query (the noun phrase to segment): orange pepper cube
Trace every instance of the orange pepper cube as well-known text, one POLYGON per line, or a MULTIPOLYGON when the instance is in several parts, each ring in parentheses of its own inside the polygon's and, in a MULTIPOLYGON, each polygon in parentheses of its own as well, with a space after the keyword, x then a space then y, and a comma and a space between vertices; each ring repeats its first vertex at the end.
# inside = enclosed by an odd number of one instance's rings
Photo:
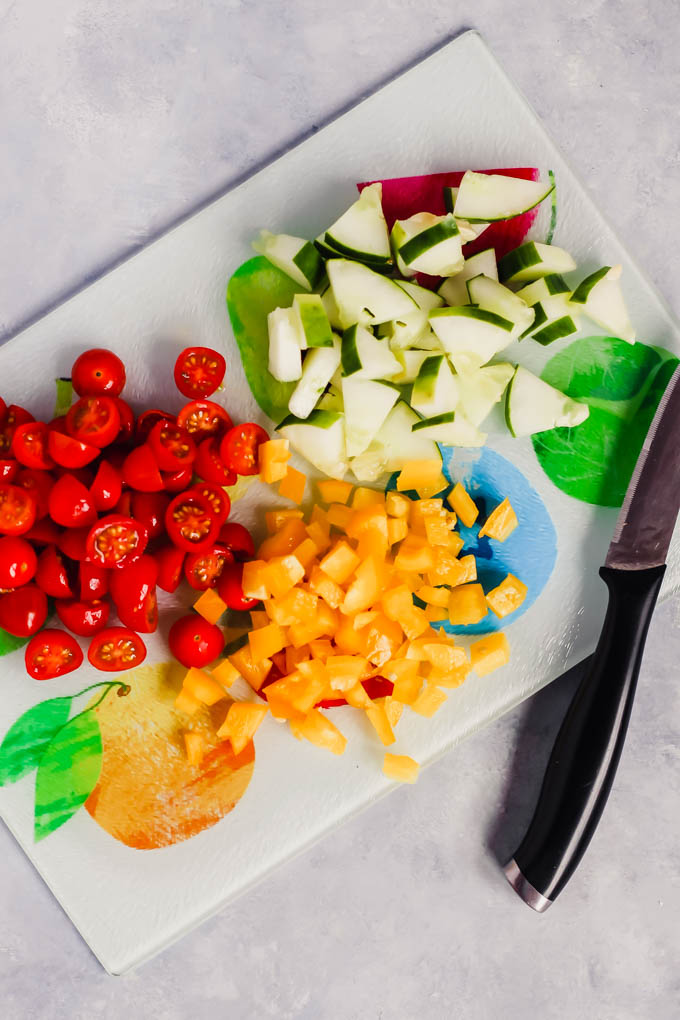
POLYGON ((240 754, 251 741, 256 731, 267 714, 268 708, 264 705, 247 702, 233 702, 230 706, 224 721, 217 734, 221 738, 230 740, 235 755, 240 754))
POLYGON ((327 479, 316 483, 322 501, 328 504, 334 503, 347 504, 353 489, 353 485, 349 482, 332 479, 327 479))
POLYGON ((184 733, 184 739, 187 758, 190 765, 199 765, 203 759, 206 749, 206 742, 205 737, 202 733, 189 731, 184 733))
POLYGON ((287 520, 292 519, 302 520, 304 515, 302 510, 297 510, 290 508, 283 508, 265 512, 266 527, 270 535, 279 531, 287 520))
POLYGON ((413 607, 413 600, 411 590, 404 584, 388 590, 382 594, 381 602, 385 615, 390 619, 399 622, 401 616, 407 614, 413 607))
POLYGON ((338 728, 319 710, 314 709, 306 715, 302 721, 291 724, 291 728, 298 734, 316 746, 328 750, 337 755, 343 754, 347 744, 347 740, 338 728))
POLYGON ((383 772, 386 777, 393 780, 412 784, 416 782, 419 774, 419 763, 409 756, 405 755, 396 755, 385 752, 383 763, 383 772))
POLYGON ((238 672, 249 684, 255 691, 259 691, 271 668, 272 662, 269 658, 257 662, 253 660, 250 649, 249 644, 245 644, 228 658, 230 662, 238 672))
POLYGON ((356 568, 353 581, 349 586, 340 610, 347 615, 352 615, 369 608, 377 599, 380 593, 382 576, 378 565, 373 557, 369 557, 356 568))
POLYGON ((319 564, 321 568, 336 584, 342 585, 348 580, 360 562, 360 558, 347 542, 339 539, 319 564))
POLYGON ((410 516, 412 501, 406 496, 392 490, 386 493, 385 500, 385 505, 386 513, 391 517, 405 520, 408 522, 410 516))
POLYGON ((267 599, 270 593, 267 581, 267 574, 268 564, 263 560, 256 559, 244 563, 241 582, 244 595, 249 598, 261 600, 267 599))
POLYGON ((491 591, 487 593, 486 598, 488 604, 497 617, 503 618, 517 609, 523 602, 528 592, 528 587, 520 580, 512 574, 508 574, 501 584, 491 591))
POLYGON ((449 599, 449 592, 447 587, 440 587, 425 585, 415 591, 416 596, 423 602, 436 607, 448 607, 449 599))
POLYGON ((389 545, 393 545, 403 540, 408 535, 408 522, 403 518, 397 518, 389 517, 387 524, 387 537, 389 545))
POLYGON ((345 531, 352 517, 353 513, 351 508, 343 504, 336 503, 330 505, 327 512, 327 520, 330 525, 340 530, 345 531))
POLYGON ((192 667, 188 670, 183 682, 183 689, 204 704, 210 706, 215 704, 226 696, 223 687, 218 683, 206 672, 200 669, 192 667))
POLYGON ((316 613, 318 602, 317 596, 313 593, 294 586, 282 599, 268 601, 267 605, 271 610, 272 619, 280 626, 287 626, 305 622, 316 613))
POLYGON ((387 668, 383 667, 383 674, 394 683, 392 698, 403 704, 409 705, 413 703, 420 693, 422 685, 422 680, 419 674, 419 664, 416 660, 402 659, 390 663, 387 668))
POLYGON ((215 667, 211 670, 212 677, 219 682, 224 689, 229 689, 240 674, 228 659, 224 659, 215 667))
POLYGON ((428 605, 425 610, 427 618, 433 626, 448 619, 448 609, 444 607, 440 607, 428 605))
POLYGON ((410 534, 401 543, 393 564, 397 570, 425 572, 431 569, 434 564, 434 552, 425 539, 418 535, 410 534))
POLYGON ((380 491, 361 486, 356 488, 352 501, 352 509, 359 510, 385 503, 385 494, 380 491))
POLYGON ((461 582, 459 583, 467 583, 477 580, 477 575, 476 560, 473 554, 469 554, 459 559, 459 563, 463 567, 465 572, 461 582))
POLYGON ((252 659, 256 662, 269 658, 274 654, 282 650, 286 645, 286 636, 282 628, 276 623, 271 623, 250 632, 249 637, 249 642, 252 659))
POLYGON ((191 716, 195 715, 197 711, 204 707, 203 703, 187 690, 184 687, 179 693, 175 701, 175 708, 187 715, 191 716))
POLYGON ((302 519, 295 517, 288 517, 283 523, 279 531, 263 541, 258 551, 259 560, 269 560, 273 558, 287 555, 307 537, 306 527, 302 519))
POLYGON ((293 554, 303 566, 306 572, 312 563, 316 559, 318 552, 317 547, 312 538, 307 538, 298 546, 293 550, 293 554))
POLYGON ((433 551, 433 566, 426 572, 431 586, 444 585, 454 587, 460 584, 465 574, 465 569, 451 551, 441 546, 436 546, 433 551))
POLYGON ((464 682, 471 669, 471 664, 466 660, 465 664, 457 667, 453 670, 441 671, 435 668, 431 668, 428 674, 428 681, 439 687, 443 687, 449 689, 454 689, 461 686, 464 682))
POLYGON ((290 456, 288 439, 277 439, 264 442, 258 448, 258 463, 261 482, 272 484, 283 479, 288 469, 288 461, 290 456))
POLYGON ((345 595, 344 590, 333 580, 324 571, 319 565, 312 570, 310 575, 309 584, 310 591, 322 598, 331 608, 335 609, 339 607, 344 599, 345 595))
POLYGON ((433 546, 440 546, 449 547, 450 528, 449 523, 444 517, 428 516, 424 518, 425 529, 425 533, 428 543, 433 546))
POLYGON ((280 496, 287 498, 299 505, 303 501, 307 479, 303 473, 288 465, 286 473, 280 482, 278 491, 280 496))
POLYGON ((343 695, 350 706, 364 710, 370 707, 372 703, 362 684, 358 683, 357 685, 343 692, 343 695))
POLYGON ((309 537, 315 544, 317 555, 321 555, 328 549, 331 544, 331 540, 329 536, 329 531, 323 527, 321 523, 317 521, 309 524, 306 530, 309 537))
POLYGON ((281 598, 289 592, 297 583, 303 579, 305 571, 303 566, 293 553, 270 560, 266 573, 266 582, 273 598, 281 598))
POLYGON ((508 499, 506 498, 493 510, 482 527, 479 532, 479 537, 487 536, 503 543, 519 524, 515 512, 508 499))
POLYGON ((390 620, 385 614, 378 614, 376 619, 367 626, 366 635, 366 656, 377 669, 394 657, 401 644, 403 637, 402 629, 399 622, 390 620))
POLYGON ((357 543, 356 551, 358 556, 363 560, 371 557, 377 562, 384 563, 387 557, 389 549, 389 544, 386 531, 374 528, 365 529, 357 543))
POLYGON ((444 643, 428 643, 423 646, 425 657, 435 668, 443 672, 452 671, 466 664, 467 660, 465 649, 448 642, 444 643))
POLYGON ((330 693, 327 670, 324 663, 317 658, 299 663, 298 670, 301 677, 299 692, 292 698, 292 706, 305 714, 311 710, 317 702, 321 700, 330 693))
POLYGON ((448 496, 448 501, 463 525, 468 528, 472 526, 477 518, 479 512, 477 507, 472 499, 464 487, 461 483, 457 483, 448 496))
POLYGON ((324 661, 333 654, 333 646, 330 640, 321 638, 313 640, 309 644, 309 648, 312 658, 316 659, 320 659, 324 661))
POLYGON ((344 617, 334 635, 335 644, 338 651, 345 654, 351 655, 356 654, 365 656, 367 651, 366 635, 365 630, 358 630, 354 627, 352 618, 344 617))
POLYGON ((454 531, 449 533, 449 540, 448 545, 449 551, 453 553, 457 557, 464 545, 464 541, 462 537, 459 533, 454 531))
POLYGON ((446 702, 448 695, 433 684, 427 683, 421 693, 410 706, 413 711, 428 718, 432 717, 442 706, 446 702))
POLYGON ((377 699, 377 701, 383 708, 387 717, 390 726, 394 729, 402 716, 404 705, 392 696, 377 699))
POLYGON ((355 686, 368 672, 368 663, 366 659, 359 656, 349 655, 332 655, 327 659, 325 664, 330 685, 334 691, 345 691, 355 686))
POLYGON ((289 674, 295 671, 299 663, 308 659, 311 653, 309 645, 303 645, 298 648, 291 646, 286 647, 285 652, 285 673, 289 674))
POLYGON ((496 632, 486 636, 470 645, 470 654, 472 667, 479 677, 483 677, 507 663, 510 657, 510 647, 506 635, 501 632, 496 632))
POLYGON ((384 504, 373 504, 353 511, 349 519, 346 530, 349 537, 358 539, 367 532, 380 532, 386 539, 388 534, 387 519, 384 504))
POLYGON ((461 626, 480 622, 487 614, 488 608, 482 586, 478 582, 457 587, 450 592, 449 607, 449 619, 451 624, 461 626))
POLYGON ((441 491, 448 485, 442 473, 442 464, 440 459, 432 459, 430 460, 417 460, 407 461, 403 466, 397 478, 397 488, 399 492, 414 490, 422 496, 428 497, 441 491))
POLYGON ((194 604, 194 610, 208 622, 212 624, 216 623, 228 608, 227 605, 221 598, 214 589, 206 589, 200 596, 194 604))

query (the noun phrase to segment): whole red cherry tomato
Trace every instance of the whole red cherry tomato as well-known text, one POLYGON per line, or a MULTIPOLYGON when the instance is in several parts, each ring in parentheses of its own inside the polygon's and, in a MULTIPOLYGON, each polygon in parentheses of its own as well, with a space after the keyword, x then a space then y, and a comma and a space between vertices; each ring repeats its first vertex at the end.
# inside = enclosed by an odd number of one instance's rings
POLYGON ((92 563, 107 568, 118 568, 129 564, 140 557, 146 548, 148 537, 145 527, 131 518, 113 514, 100 519, 89 531, 86 543, 87 556, 92 563))
POLYGON ((88 488, 80 481, 71 474, 67 473, 57 480, 51 489, 48 499, 49 514, 56 523, 68 528, 73 527, 83 527, 95 521, 97 517, 97 512, 88 488))
POLYGON ((14 484, 30 493, 34 497, 36 504, 36 520, 40 520, 48 513, 49 501, 49 495, 54 485, 54 477, 49 472, 28 468, 22 468, 17 474, 14 484))
POLYGON ((169 633, 169 644, 171 652, 178 661, 187 668, 193 667, 200 668, 211 662, 220 655, 224 647, 224 638, 221 630, 215 625, 211 624, 196 613, 192 613, 177 620, 172 626, 169 633))
POLYGON ((257 474, 259 469, 258 458, 258 447, 269 439, 268 434, 262 427, 254 423, 245 423, 234 427, 225 434, 220 443, 220 457, 226 466, 240 475, 252 475, 257 474))
POLYGON ((147 442, 161 471, 173 473, 192 464, 196 456, 196 446, 191 436, 176 424, 160 421, 154 426, 149 435, 147 442))
POLYGON ((98 511, 111 510, 117 503, 121 496, 122 488, 122 480, 118 471, 106 460, 102 460, 99 464, 95 477, 90 487, 90 492, 94 505, 98 511))
POLYGON ((151 409, 142 413, 137 419, 135 431, 135 438, 139 444, 144 443, 155 424, 160 421, 175 422, 175 416, 168 412, 158 409, 151 409))
POLYGON ((165 514, 171 498, 164 492, 155 492, 151 493, 141 492, 133 492, 131 496, 131 516, 146 527, 150 539, 165 533, 165 514))
POLYGON ((101 452, 98 447, 81 441, 54 429, 48 431, 48 450, 50 455, 55 463, 66 468, 80 468, 94 460, 101 452))
POLYGON ((32 637, 25 650, 25 661, 26 669, 30 676, 41 681, 65 675, 79 668, 83 660, 83 652, 72 636, 56 628, 43 630, 32 637))
POLYGON ((12 439, 12 451, 17 460, 26 467, 35 469, 48 470, 54 466, 54 462, 48 451, 48 440, 50 433, 48 427, 44 423, 36 421, 17 426, 12 439))
POLYGON ((161 491, 164 487, 163 479, 151 448, 145 444, 132 450, 125 459, 122 469, 122 477, 126 484, 139 491, 148 492, 161 491))
POLYGON ((80 562, 85 561, 87 557, 87 540, 90 531, 90 527, 82 527, 78 528, 68 528, 59 536, 56 544, 63 554, 72 560, 80 562))
POLYGON ((58 599, 73 598, 74 594, 62 553, 53 545, 48 545, 40 554, 37 561, 37 568, 35 576, 35 583, 45 594, 58 599))
POLYGON ((135 427, 135 416, 128 403, 119 397, 115 397, 114 400, 119 414, 120 422, 119 440, 124 442, 130 439, 133 435, 135 427))
POLYGON ((242 611, 252 610, 258 605, 259 600, 245 597, 243 592, 242 583, 243 563, 235 561, 231 563, 226 563, 217 581, 217 589, 220 596, 230 609, 242 611))
POLYGON ((210 503, 216 516, 222 524, 229 515, 231 507, 231 501, 229 496, 222 487, 208 482, 197 482, 191 489, 200 493, 206 497, 210 503))
POLYGON ((72 368, 72 380, 73 388, 79 396, 101 395, 105 394, 111 397, 117 397, 122 391, 126 381, 126 376, 124 364, 113 352, 102 348, 95 348, 84 352, 75 361, 72 368))
POLYGON ((112 672, 130 669, 142 663, 146 656, 146 648, 141 638, 133 631, 124 627, 110 627, 97 634, 91 642, 88 651, 88 660, 96 668, 103 671, 112 672))
POLYGON ((79 440, 101 448, 107 446, 115 440, 120 430, 120 416, 115 402, 110 396, 82 396, 69 410, 66 417, 66 425, 69 435, 79 440))
POLYGON ((212 349, 203 347, 188 347, 180 353, 175 364, 174 377, 176 386, 183 395, 192 400, 208 397, 221 385, 226 369, 226 362, 222 355, 212 349))
POLYGON ((187 552, 199 552, 212 547, 219 531, 220 521, 216 516, 209 500, 193 488, 175 496, 168 506, 165 517, 166 530, 169 538, 177 547, 187 552))
POLYGON ((0 459, 0 482, 5 482, 9 483, 13 482, 20 468, 19 463, 14 459, 0 459))
POLYGON ((219 543, 225 546, 232 552, 235 559, 240 560, 251 558, 255 555, 254 543, 249 531, 243 525, 236 522, 226 522, 221 527, 218 538, 219 543))
POLYGON ((79 562, 79 575, 80 599, 85 602, 97 600, 102 598, 108 593, 109 587, 109 571, 103 567, 83 561, 79 562))
POLYGON ((175 592, 181 581, 185 552, 169 543, 157 548, 154 554, 158 570, 157 586, 167 592, 175 592))
POLYGON ((216 544, 204 552, 188 554, 184 564, 184 575, 193 589, 203 591, 216 586, 219 577, 226 564, 233 561, 233 554, 223 546, 216 544))
POLYGON ((33 584, 29 584, 0 596, 0 627, 17 637, 29 637, 38 631, 43 625, 47 616, 48 605, 46 594, 33 584))
POLYGON ((193 478, 193 465, 192 465, 172 473, 162 472, 162 476, 163 482, 166 492, 178 492, 183 491, 190 486, 193 478))
POLYGON ((223 486, 233 485, 237 480, 237 474, 223 463, 219 450, 218 441, 214 436, 200 442, 194 464, 194 471, 204 481, 223 486))
POLYGON ((154 558, 148 555, 144 555, 135 562, 113 572, 110 581, 110 591, 120 619, 123 624, 140 633, 150 633, 156 630, 158 619, 158 611, 156 595, 156 585, 158 570, 154 558))
POLYGON ((55 605, 57 615, 65 627, 71 632, 80 636, 90 636, 104 629, 107 625, 110 613, 110 606, 107 601, 97 600, 90 601, 60 600, 55 605))
POLYGON ((35 574, 37 567, 37 559, 36 554, 30 542, 23 538, 5 536, 0 539, 0 588, 5 589, 17 588, 31 581, 35 574))
POLYGON ((177 416, 177 424, 191 435, 196 442, 211 436, 220 436, 230 429, 233 425, 232 419, 224 408, 211 400, 195 400, 185 405, 177 416))
POLYGON ((21 487, 6 483, 0 483, 0 534, 19 535, 26 533, 34 524, 37 514, 37 506, 35 496, 30 492, 21 487))

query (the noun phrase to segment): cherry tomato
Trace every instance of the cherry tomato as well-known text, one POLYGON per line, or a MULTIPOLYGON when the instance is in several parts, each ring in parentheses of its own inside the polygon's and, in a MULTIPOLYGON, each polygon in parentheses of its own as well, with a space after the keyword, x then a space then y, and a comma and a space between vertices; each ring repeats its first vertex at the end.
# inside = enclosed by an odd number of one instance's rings
POLYGON ((135 427, 135 421, 134 414, 128 403, 119 397, 113 397, 119 414, 120 422, 119 440, 124 441, 130 439, 133 435, 135 427))
POLYGON ((98 447, 81 441, 54 429, 48 431, 48 450, 51 457, 56 464, 68 468, 80 468, 94 460, 101 452, 98 447))
POLYGON ((161 491, 164 487, 163 479, 151 448, 147 445, 142 445, 132 450, 125 459, 122 469, 122 477, 126 484, 139 491, 148 492, 161 491))
POLYGON ((5 419, 7 415, 7 407, 6 403, 2 397, 0 397, 0 428, 4 423, 5 419))
POLYGON ((129 517, 133 517, 132 508, 132 491, 126 488, 122 493, 114 508, 113 512, 117 514, 129 517))
POLYGON ((74 468, 69 469, 56 465, 53 473, 57 479, 67 475, 78 480, 83 485, 88 489, 92 483, 94 478, 94 474, 92 469, 88 467, 74 468))
POLYGON ((184 564, 184 575, 193 589, 201 591, 216 587, 219 576, 227 563, 233 562, 233 556, 229 550, 219 544, 215 544, 205 552, 188 554, 184 564))
POLYGON ((177 620, 170 629, 169 636, 169 644, 171 652, 178 661, 187 668, 195 667, 200 668, 211 662, 220 655, 224 647, 224 638, 221 630, 215 625, 211 624, 196 613, 192 613, 177 620))
POLYGON ((166 492, 176 492, 183 491, 190 486, 193 478, 193 466, 189 466, 178 471, 170 473, 162 472, 162 478, 166 492))
POLYGON ((54 466, 54 462, 48 451, 48 438, 50 434, 47 425, 41 422, 31 422, 19 426, 15 429, 12 441, 12 452, 20 463, 29 468, 48 470, 54 466))
POLYGON ((88 660, 96 668, 103 671, 112 672, 130 669, 142 663, 146 656, 146 648, 141 638, 130 629, 123 627, 111 627, 102 631, 93 638, 88 650, 88 660))
POLYGON ((172 473, 182 468, 192 464, 196 456, 196 445, 189 434, 175 423, 159 422, 151 429, 147 442, 161 470, 172 473))
POLYGON ((194 471, 201 478, 207 482, 223 486, 233 485, 237 480, 236 473, 229 469, 223 462, 221 458, 216 438, 212 437, 200 442, 194 464, 194 471))
POLYGON ((97 565, 107 568, 118 568, 129 564, 140 557, 146 548, 148 537, 145 527, 131 518, 113 514, 101 519, 90 529, 86 544, 87 555, 90 561, 97 565))
POLYGON ((152 556, 144 555, 135 562, 112 573, 110 590, 121 622, 139 633, 150 633, 156 630, 158 619, 158 611, 156 595, 156 583, 158 575, 158 568, 152 556))
POLYGON ((0 588, 5 589, 17 588, 31 581, 35 574, 37 566, 37 559, 36 554, 30 542, 23 538, 5 536, 0 539, 0 588))
POLYGON ((98 516, 88 488, 72 474, 66 473, 55 482, 49 494, 48 501, 49 514, 54 521, 66 528, 75 527, 83 527, 94 522, 98 516))
POLYGON ((135 437, 138 443, 145 442, 154 425, 160 421, 175 422, 175 416, 168 412, 158 409, 151 409, 142 413, 137 419, 135 431, 135 437))
POLYGON ((99 464, 97 472, 90 488, 90 492, 94 505, 98 511, 104 511, 112 509, 117 503, 121 496, 122 488, 122 480, 117 470, 106 460, 102 460, 99 464))
POLYGON ((64 414, 53 418, 47 425, 49 431, 55 431, 62 434, 67 435, 66 424, 66 415, 64 414))
POLYGON ((53 545, 48 545, 40 554, 37 561, 37 568, 35 576, 35 583, 44 593, 58 599, 73 598, 74 594, 67 571, 63 554, 53 545))
POLYGON ((6 483, 0 483, 0 534, 17 535, 26 533, 33 525, 36 519, 37 511, 36 499, 32 493, 20 487, 6 483))
POLYGON ((50 628, 42 631, 34 636, 27 645, 25 651, 25 661, 26 669, 30 676, 38 680, 46 680, 65 675, 79 668, 83 660, 83 652, 73 637, 65 632, 55 628, 50 628))
POLYGON ((91 601, 59 600, 55 606, 57 615, 65 627, 71 632, 80 636, 90 636, 104 629, 107 625, 111 607, 107 601, 97 600, 91 601))
POLYGON ((129 447, 126 445, 120 445, 116 443, 107 448, 106 453, 106 460, 120 475, 123 464, 129 452, 129 447))
POLYGON ((87 557, 87 540, 90 531, 90 527, 82 527, 78 528, 68 528, 58 538, 57 545, 63 554, 72 560, 80 562, 85 561, 87 557))
POLYGON ((164 533, 165 529, 165 514, 171 498, 164 492, 155 492, 151 493, 141 492, 132 492, 131 497, 131 516, 145 526, 150 538, 154 538, 164 533))
POLYGON ((241 524, 234 522, 226 522, 221 527, 218 538, 218 542, 223 545, 231 551, 235 559, 240 560, 251 558, 255 555, 254 543, 249 531, 241 524))
POLYGON ((230 429, 233 425, 232 419, 224 408, 211 400, 195 400, 185 405, 177 416, 177 424, 188 432, 197 441, 212 436, 220 436, 230 429))
POLYGON ((120 430, 120 416, 114 400, 109 397, 92 395, 81 397, 69 410, 66 417, 66 424, 69 435, 81 441, 89 443, 100 448, 107 446, 115 440, 120 430))
POLYGON ((154 553, 158 570, 157 586, 167 592, 175 592, 181 582, 183 564, 185 559, 185 553, 172 544, 168 543, 158 548, 154 553))
POLYGON ((109 571, 102 567, 82 560, 79 564, 79 575, 80 597, 81 601, 87 602, 101 599, 108 593, 109 587, 109 571))
POLYGON ((36 520, 40 520, 48 513, 49 501, 49 495, 54 485, 54 478, 50 473, 41 470, 26 468, 22 468, 17 475, 14 484, 30 493, 34 497, 36 504, 36 520))
POLYGON ((114 353, 106 349, 96 348, 84 352, 74 362, 72 370, 72 380, 73 388, 79 396, 101 395, 105 394, 111 397, 117 397, 122 391, 126 381, 126 376, 124 364, 114 353))
POLYGON ((10 451, 14 434, 18 426, 35 420, 33 415, 18 405, 9 405, 3 424, 0 436, 0 456, 6 456, 10 451))
POLYGON ((0 482, 13 482, 20 468, 19 463, 13 459, 2 459, 0 462, 0 482))
POLYGON ((193 488, 175 496, 168 506, 165 517, 166 530, 171 541, 179 548, 189 552, 198 552, 205 551, 213 545, 219 531, 220 521, 215 515, 210 501, 193 488))
POLYGON ((200 482, 192 487, 192 491, 198 491, 207 498, 212 506, 216 517, 217 516, 222 524, 228 517, 231 507, 231 501, 229 496, 221 486, 206 482, 200 482))
POLYGON ((212 349, 203 347, 188 347, 178 356, 174 370, 174 377, 176 386, 183 395, 193 400, 207 397, 217 390, 221 384, 226 370, 226 362, 222 355, 212 349))
POLYGON ((268 435, 264 429, 255 423, 245 423, 234 427, 225 434, 220 443, 220 457, 226 466, 240 475, 253 475, 258 473, 258 447, 269 439, 268 435))
POLYGON ((45 593, 31 583, 13 591, 0 596, 0 627, 17 637, 29 637, 38 631, 44 623, 47 616, 48 605, 45 593))
POLYGON ((235 561, 231 563, 226 563, 218 579, 217 586, 218 593, 230 609, 248 611, 258 606, 259 600, 244 597, 242 583, 243 563, 235 561))
POLYGON ((38 545, 54 544, 58 544, 63 531, 52 521, 48 518, 44 518, 35 523, 24 536, 26 540, 38 545))

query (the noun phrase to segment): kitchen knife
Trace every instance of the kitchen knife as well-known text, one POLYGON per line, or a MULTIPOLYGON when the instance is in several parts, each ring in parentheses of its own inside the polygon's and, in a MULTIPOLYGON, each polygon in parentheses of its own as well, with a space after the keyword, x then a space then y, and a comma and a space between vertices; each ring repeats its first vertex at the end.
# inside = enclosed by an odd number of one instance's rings
POLYGON ((577 867, 593 835, 609 795, 625 739, 648 628, 665 571, 665 561, 680 506, 680 366, 669 381, 646 438, 630 482, 604 566, 599 571, 609 591, 608 608, 599 641, 561 727, 552 750, 534 815, 523 841, 503 871, 513 888, 528 905, 540 912, 546 910, 563 889, 577 867))

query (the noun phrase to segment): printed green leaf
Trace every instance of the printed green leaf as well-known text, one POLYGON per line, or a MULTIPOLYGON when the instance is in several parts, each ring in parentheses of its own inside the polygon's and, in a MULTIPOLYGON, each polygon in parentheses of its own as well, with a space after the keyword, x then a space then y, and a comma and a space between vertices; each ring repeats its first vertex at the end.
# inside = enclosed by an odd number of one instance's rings
POLYGON ((288 402, 296 384, 277 382, 267 370, 269 346, 267 320, 268 313, 277 307, 290 307, 295 294, 301 292, 301 287, 263 256, 257 256, 242 264, 230 279, 227 290, 227 305, 232 326, 239 349, 246 378, 255 399, 263 411, 277 423, 288 413, 288 402))
POLYGON ((550 360, 542 375, 543 379, 574 398, 587 400, 595 398, 611 402, 631 399, 641 392, 649 378, 651 372, 661 364, 662 358, 656 350, 641 343, 631 344, 613 337, 587 337, 574 342, 550 360))
POLYGON ((26 645, 30 639, 25 637, 16 637, 0 627, 0 657, 9 654, 26 645))
POLYGON ((47 700, 31 708, 16 721, 6 734, 0 748, 0 786, 15 782, 38 766, 46 749, 56 734, 64 725, 68 719, 72 701, 69 696, 47 700))
POLYGON ((99 724, 94 711, 86 710, 69 721, 58 731, 46 749, 39 766, 36 779, 34 837, 37 843, 69 820, 88 798, 98 781, 102 764, 102 742, 99 724))

